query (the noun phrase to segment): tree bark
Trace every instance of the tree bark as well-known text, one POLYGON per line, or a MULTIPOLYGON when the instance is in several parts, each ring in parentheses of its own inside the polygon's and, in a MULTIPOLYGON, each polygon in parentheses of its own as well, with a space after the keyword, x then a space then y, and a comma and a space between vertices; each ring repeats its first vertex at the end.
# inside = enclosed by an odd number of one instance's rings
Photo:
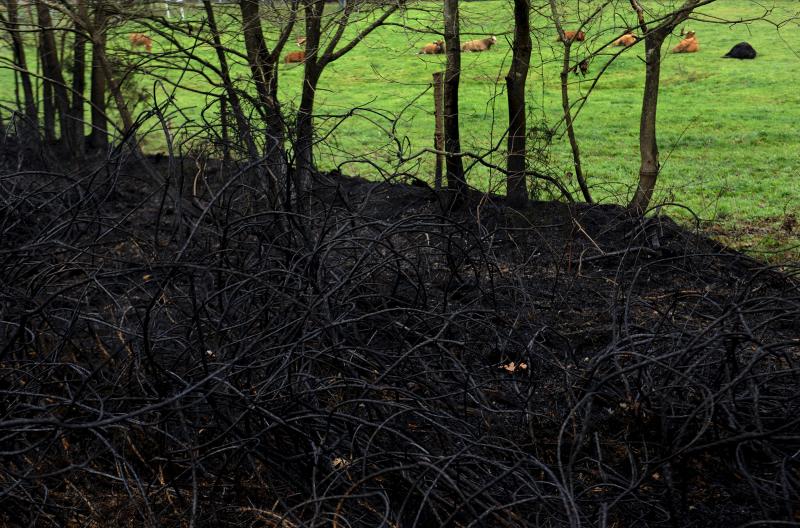
POLYGON ((434 180, 434 188, 437 192, 441 191, 443 177, 444 155, 443 108, 443 72, 433 72, 434 98, 434 116, 435 120, 434 147, 436 151, 435 171, 434 180))
POLYGON ((46 143, 54 143, 56 140, 56 108, 54 102, 52 84, 49 80, 43 78, 42 85, 42 98, 43 120, 43 130, 46 143))
POLYGON ((321 23, 324 6, 324 0, 305 0, 304 4, 305 14, 305 32, 306 36, 305 49, 304 75, 301 98, 297 114, 297 131, 296 150, 297 176, 295 182, 297 195, 300 195, 310 187, 314 169, 313 150, 313 112, 317 87, 322 71, 320 56, 321 23))
POLYGON ((245 45, 252 76, 255 82, 259 102, 266 126, 265 143, 265 160, 271 176, 271 183, 268 187, 268 192, 274 199, 280 192, 283 184, 288 176, 285 148, 285 128, 278 97, 278 57, 294 24, 296 11, 292 11, 291 17, 283 29, 274 50, 270 53, 261 27, 259 0, 241 0, 240 9, 242 14, 245 45))
POLYGON ((297 114, 296 130, 297 136, 295 149, 297 168, 294 182, 298 196, 310 188, 315 168, 313 156, 313 114, 317 85, 325 67, 350 51, 370 33, 385 22, 399 7, 400 3, 394 4, 386 8, 382 14, 373 20, 348 42, 339 48, 338 45, 344 34, 350 16, 359 4, 355 2, 348 2, 338 15, 337 26, 323 51, 320 47, 321 37, 321 25, 324 8, 324 0, 304 0, 306 40, 305 45, 304 78, 301 99, 297 114))
POLYGON ((134 133, 134 124, 132 116, 128 108, 121 90, 119 83, 115 80, 112 67, 105 52, 105 48, 94 48, 102 70, 112 96, 114 99, 118 113, 119 113, 123 123, 123 133, 127 135, 134 133))
POLYGON ((104 29, 106 24, 105 16, 102 5, 97 5, 94 17, 92 41, 92 56, 90 96, 91 106, 91 130, 88 141, 91 147, 104 150, 108 145, 108 128, 106 100, 107 83, 102 64, 101 57, 105 55, 105 50, 107 39, 104 29))
POLYGON ((521 208, 527 205, 529 199, 526 182, 526 105, 525 90, 530 61, 532 46, 530 34, 530 0, 514 0, 514 6, 515 28, 512 61, 506 78, 509 115, 507 168, 507 203, 510 207, 521 208))
POLYGON ((88 13, 85 0, 76 0, 76 15, 74 22, 73 62, 72 69, 72 99, 69 114, 70 133, 72 137, 71 141, 75 149, 72 153, 78 157, 82 157, 85 145, 84 122, 86 62, 86 23, 88 19, 88 13))
POLYGON ((38 23, 41 31, 40 52, 42 59, 43 72, 46 84, 49 84, 54 96, 55 106, 58 112, 61 138, 69 151, 73 152, 75 147, 73 133, 74 128, 70 119, 70 106, 66 83, 62 71, 58 56, 52 21, 48 6, 41 0, 36 1, 38 23))
POLYGON ((238 93, 235 88, 230 74, 230 70, 225 52, 222 45, 214 11, 212 6, 210 0, 204 0, 203 3, 217 56, 220 66, 220 71, 227 98, 230 103, 236 122, 239 136, 244 141, 251 163, 258 159, 258 151, 253 138, 251 129, 243 113, 238 93))
POLYGON ((688 0, 657 27, 649 31, 644 16, 644 10, 638 0, 630 0, 631 6, 636 13, 640 29, 645 39, 645 83, 640 124, 640 161, 639 178, 636 191, 628 207, 634 214, 642 215, 646 212, 654 192, 660 168, 656 131, 662 45, 669 34, 681 23, 687 19, 700 0, 688 0))
POLYGON ((564 46, 564 53, 562 63, 562 69, 560 75, 560 81, 562 100, 562 110, 564 117, 566 128, 573 158, 573 168, 575 176, 585 200, 588 203, 594 203, 583 174, 579 146, 575 133, 570 101, 569 96, 569 86, 570 58, 571 48, 573 40, 565 38, 564 30, 561 21, 556 0, 550 0, 550 6, 553 19, 560 40, 564 46))
POLYGON ((447 60, 444 85, 444 125, 446 160, 446 171, 448 188, 456 193, 456 202, 465 195, 467 190, 461 155, 458 102, 460 75, 460 58, 459 11, 458 0, 444 0, 444 32, 447 60))
POLYGON ((642 214, 646 211, 654 191, 660 166, 656 132, 656 123, 660 76, 661 50, 665 36, 658 31, 645 36, 645 49, 646 71, 644 92, 640 122, 640 158, 639 181, 634 196, 629 205, 629 209, 638 214, 642 214))
POLYGON ((37 106, 30 74, 28 70, 25 48, 24 39, 19 23, 18 6, 17 0, 6 0, 6 9, 8 18, 5 25, 11 36, 14 56, 14 62, 19 74, 23 91, 24 103, 24 113, 28 121, 30 126, 37 127, 38 117, 37 106))

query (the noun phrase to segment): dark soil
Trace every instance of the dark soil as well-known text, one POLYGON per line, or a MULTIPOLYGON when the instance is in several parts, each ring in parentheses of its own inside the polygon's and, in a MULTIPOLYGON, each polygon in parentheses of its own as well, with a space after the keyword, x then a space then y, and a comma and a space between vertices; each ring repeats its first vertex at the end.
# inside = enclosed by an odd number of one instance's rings
POLYGON ((6 148, 0 172, 0 522, 9 526, 571 526, 625 527, 786 526, 800 524, 800 290, 796 268, 773 269, 660 216, 634 219, 619 207, 533 201, 525 212, 507 211, 500 197, 476 193, 448 212, 446 198, 423 186, 371 182, 321 173, 304 211, 277 211, 268 207, 261 182, 233 167, 197 160, 150 159, 150 171, 121 154, 69 168, 42 157, 34 161, 6 148))

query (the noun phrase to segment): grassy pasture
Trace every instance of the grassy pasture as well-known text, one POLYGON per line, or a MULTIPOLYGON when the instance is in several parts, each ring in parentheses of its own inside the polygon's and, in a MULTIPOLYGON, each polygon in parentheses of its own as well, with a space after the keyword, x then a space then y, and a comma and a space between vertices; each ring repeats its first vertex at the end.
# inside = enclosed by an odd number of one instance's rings
MULTIPOLYGON (((763 14, 763 7, 749 0, 721 0, 703 9, 686 25, 697 33, 701 48, 698 54, 664 56, 659 104, 659 141, 663 164, 656 201, 684 203, 703 219, 719 222, 735 244, 769 249, 798 243, 798 232, 785 229, 787 216, 800 210, 800 162, 797 124, 800 113, 800 27, 795 23, 779 28, 766 22, 730 25, 712 23, 716 19, 749 19, 763 14), (720 56, 742 39, 751 43, 760 53, 755 61, 724 60, 720 56)), ((440 3, 422 3, 390 20, 396 24, 380 28, 347 55, 330 65, 321 78, 316 108, 320 133, 331 134, 316 154, 323 168, 346 162, 343 172, 375 177, 376 171, 369 165, 348 160, 367 159, 387 168, 432 179, 433 155, 412 156, 432 144, 433 128, 431 74, 444 68, 444 56, 416 55, 417 48, 439 37, 433 32, 441 29, 440 3), (344 122, 338 117, 358 107, 344 122), (398 155, 412 160, 399 162, 398 155)), ((589 96, 576 120, 584 170, 596 200, 623 204, 629 197, 638 169, 638 123, 643 81, 642 45, 636 45, 616 58, 589 93, 596 74, 618 48, 607 48, 592 60, 589 74, 584 80, 572 75, 571 97, 589 96)), ((504 75, 508 69, 513 22, 511 2, 505 0, 462 2, 462 40, 497 34, 499 43, 489 53, 463 54, 460 101, 463 148, 479 154, 499 145, 499 150, 487 159, 502 166, 505 143, 502 139, 507 122, 504 75)), ((529 126, 539 130, 556 129, 549 145, 544 134, 532 134, 532 166, 563 178, 573 163, 561 120, 559 80, 562 46, 554 42, 555 32, 539 14, 534 17, 534 50, 528 84, 529 126)), ((573 47, 573 56, 582 57, 601 49, 632 21, 627 2, 620 2, 617 17, 610 11, 586 28, 588 40, 573 47)), ((280 64, 280 82, 283 105, 290 110, 299 100, 303 66, 280 64)), ((468 175, 472 186, 503 192, 502 175, 477 166, 468 175)), ((190 118, 198 118, 206 98, 189 90, 177 90, 177 103, 190 118)), ((775 0, 770 20, 786 19, 797 8, 794 0, 775 0)), ((221 14, 229 46, 242 48, 235 18, 221 14)), ((185 86, 208 90, 208 81, 199 75, 190 74, 181 79, 185 86)), ((127 26, 113 39, 119 49, 127 51, 127 26)), ((163 139, 155 135, 146 143, 151 150, 162 150, 163 139)), ((0 86, 8 94, 11 72, 1 71, 0 86)), ((196 53, 214 62, 213 50, 199 47, 196 53)), ((201 20, 201 11, 188 10, 189 19, 201 20)), ((671 207, 669 213, 689 218, 681 209, 671 207)), ((361 29, 356 25, 347 29, 346 38, 361 29)), ((676 35, 664 48, 671 48, 681 38, 676 35)), ((157 40, 154 52, 167 50, 157 40)), ((292 38, 287 49, 297 49, 292 38)), ((302 22, 294 31, 302 34, 302 22)))

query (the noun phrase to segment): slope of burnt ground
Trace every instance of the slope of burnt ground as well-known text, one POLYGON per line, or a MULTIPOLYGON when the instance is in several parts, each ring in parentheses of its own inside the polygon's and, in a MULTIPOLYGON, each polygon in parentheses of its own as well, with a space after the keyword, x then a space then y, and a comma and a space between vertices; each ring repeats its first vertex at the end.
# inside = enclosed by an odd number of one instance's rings
POLYGON ((73 169, 5 152, 0 187, 0 524, 12 526, 597 526, 601 527, 783 525, 800 524, 800 293, 795 266, 777 271, 675 224, 665 215, 633 220, 620 207, 534 203, 523 213, 508 212, 498 197, 477 194, 448 215, 432 190, 322 174, 305 211, 270 211, 258 185, 235 168, 185 159, 161 160, 147 169, 118 153, 73 169))

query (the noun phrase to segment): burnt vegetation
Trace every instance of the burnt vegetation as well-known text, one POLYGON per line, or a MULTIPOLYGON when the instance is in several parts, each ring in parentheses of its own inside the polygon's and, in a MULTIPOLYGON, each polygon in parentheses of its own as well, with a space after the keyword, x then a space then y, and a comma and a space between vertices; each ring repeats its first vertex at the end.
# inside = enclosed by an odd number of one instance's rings
MULTIPOLYGON (((69 122, 75 90, 47 110, 65 124, 44 128, 44 101, 22 98, 0 140, 0 524, 10 526, 599 526, 791 526, 800 523, 800 275, 797 265, 768 266, 673 222, 661 209, 643 215, 644 197, 631 207, 527 199, 523 117, 516 116, 509 170, 517 196, 501 196, 469 188, 462 162, 472 158, 450 148, 459 136, 446 138, 448 190, 433 189, 422 178, 394 174, 372 181, 317 169, 311 153, 313 100, 311 88, 294 115, 276 101, 280 50, 266 49, 257 2, 241 1, 253 77, 245 90, 235 84, 225 61, 243 59, 221 44, 211 2, 205 2, 204 39, 218 51, 216 104, 224 102, 227 117, 211 118, 190 139, 174 140, 171 101, 147 108, 169 147, 165 155, 145 156, 138 142, 145 117, 120 112, 113 120, 96 106, 91 137, 69 122)), ((118 75, 122 66, 104 58, 105 41, 87 21, 119 18, 89 2, 62 3, 76 13, 73 26, 97 50, 95 80, 123 109, 132 104, 118 75)), ((306 0, 293 17, 306 17, 305 56, 311 84, 354 40, 319 49, 322 5, 306 0)), ((514 35, 520 47, 506 82, 521 91, 532 46, 526 31, 514 35)), ((459 49, 457 2, 448 0, 444 47, 450 56, 459 49)), ((375 3, 372 22, 405 6, 375 3)), ((458 90, 458 76, 445 79, 444 94, 458 90)), ((280 47, 293 34, 282 25, 280 47)), ((339 16, 363 16, 344 6, 339 16)), ((150 25, 171 23, 142 15, 150 25)))

